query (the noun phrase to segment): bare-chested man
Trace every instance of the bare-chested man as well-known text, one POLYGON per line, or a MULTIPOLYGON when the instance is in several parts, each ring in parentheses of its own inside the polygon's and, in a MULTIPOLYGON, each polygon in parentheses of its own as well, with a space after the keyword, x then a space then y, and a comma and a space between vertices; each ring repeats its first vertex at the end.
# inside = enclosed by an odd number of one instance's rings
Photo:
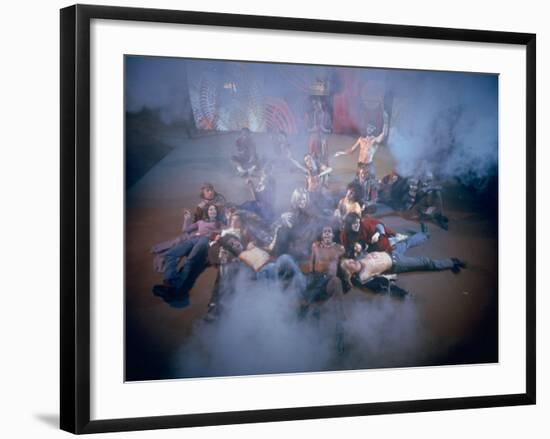
POLYGON ((374 177, 376 173, 373 160, 375 154, 379 146, 385 139, 388 133, 389 119, 387 112, 384 112, 383 119, 384 119, 384 123, 382 131, 378 136, 374 136, 376 129, 375 125, 369 124, 367 126, 366 133, 358 138, 354 145, 350 148, 346 150, 336 152, 334 156, 337 157, 343 155, 351 155, 358 147, 359 149, 358 166, 365 166, 369 174, 374 177))
POLYGON ((346 281, 350 281, 352 276, 356 275, 359 284, 364 285, 370 280, 379 275, 393 273, 399 273, 415 271, 433 271, 450 270, 455 273, 459 273, 461 269, 466 267, 466 263, 458 258, 432 259, 424 256, 408 256, 404 253, 410 248, 419 245, 427 240, 428 236, 425 233, 421 232, 413 235, 405 240, 398 243, 394 246, 391 252, 379 251, 370 252, 356 260, 352 259, 344 259, 341 263, 341 267, 347 278, 346 281))
MULTIPOLYGON (((332 298, 337 301, 341 301, 343 295, 342 282, 337 276, 338 264, 340 259, 344 253, 344 247, 334 241, 334 233, 332 227, 328 225, 322 228, 321 240, 313 243, 309 265, 309 273, 307 276, 307 288, 303 295, 302 307, 306 308, 310 305, 323 303, 332 298)), ((337 309, 339 313, 344 312, 340 303, 337 309)), ((343 314, 339 317, 343 318, 343 314)))

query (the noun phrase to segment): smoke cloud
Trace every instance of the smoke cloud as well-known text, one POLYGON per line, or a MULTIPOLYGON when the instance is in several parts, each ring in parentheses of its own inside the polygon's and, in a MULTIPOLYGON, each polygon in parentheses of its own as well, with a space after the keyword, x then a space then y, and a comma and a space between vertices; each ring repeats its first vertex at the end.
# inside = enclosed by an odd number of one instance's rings
POLYGON ((397 163, 396 169, 401 175, 410 176, 429 170, 443 179, 459 178, 463 183, 472 183, 496 175, 498 163, 498 77, 494 75, 478 74, 423 72, 395 72, 390 77, 389 86, 395 97, 393 112, 388 145, 397 163))
POLYGON ((290 289, 284 290, 274 281, 267 286, 256 282, 240 279, 235 293, 225 299, 224 310, 218 320, 212 323, 200 321, 195 325, 193 333, 181 348, 174 363, 174 376, 182 377, 235 376, 252 374, 289 373, 419 365, 423 362, 421 344, 428 342, 413 299, 403 301, 386 298, 382 300, 367 300, 356 293, 349 293, 355 297, 345 297, 345 316, 343 320, 337 311, 337 303, 326 303, 320 313, 310 312, 304 317, 298 316, 297 292, 290 289))

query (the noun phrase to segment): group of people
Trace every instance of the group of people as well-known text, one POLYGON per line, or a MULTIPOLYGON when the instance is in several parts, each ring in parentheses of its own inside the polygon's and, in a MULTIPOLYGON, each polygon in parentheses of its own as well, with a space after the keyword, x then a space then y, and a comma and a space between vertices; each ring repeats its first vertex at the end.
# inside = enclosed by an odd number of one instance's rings
POLYGON ((448 270, 457 273, 467 265, 458 258, 433 259, 425 256, 408 256, 407 250, 430 239, 425 223, 421 222, 420 230, 407 236, 395 232, 380 220, 372 216, 382 197, 388 197, 388 205, 393 196, 391 187, 400 179, 395 177, 377 180, 373 158, 379 145, 383 143, 388 133, 388 115, 384 113, 384 125, 380 133, 376 133, 376 126, 368 125, 366 130, 348 150, 337 152, 334 157, 353 153, 359 148, 357 172, 341 198, 328 190, 328 178, 332 171, 328 163, 327 130, 321 108, 317 108, 316 124, 318 143, 311 141, 302 162, 293 159, 285 133, 276 135, 278 163, 304 173, 304 184, 292 192, 289 208, 282 213, 275 208, 274 196, 277 179, 273 176, 276 163, 259 158, 249 129, 244 128, 236 142, 236 154, 230 157, 237 175, 245 179, 251 194, 250 200, 238 205, 227 201, 210 183, 204 183, 200 189, 200 201, 193 212, 184 208, 181 234, 176 238, 154 246, 155 269, 163 274, 163 282, 153 287, 154 294, 175 307, 190 290, 198 277, 209 266, 217 267, 217 276, 206 319, 217 319, 222 312, 226 298, 248 282, 272 284, 294 296, 300 314, 332 303, 336 312, 343 313, 342 303, 345 293, 355 286, 402 297, 408 293, 395 283, 395 275, 402 272, 448 270))

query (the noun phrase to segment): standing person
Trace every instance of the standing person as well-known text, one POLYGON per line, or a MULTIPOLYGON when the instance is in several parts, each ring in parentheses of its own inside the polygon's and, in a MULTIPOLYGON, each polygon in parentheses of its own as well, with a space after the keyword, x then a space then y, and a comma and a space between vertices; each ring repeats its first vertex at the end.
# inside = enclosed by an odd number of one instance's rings
POLYGON ((385 139, 388 133, 389 119, 387 112, 384 112, 383 119, 384 119, 384 123, 382 131, 378 136, 375 136, 376 128, 373 124, 368 124, 366 130, 349 149, 336 152, 334 156, 337 157, 343 155, 350 155, 359 147, 359 155, 357 164, 359 168, 361 165, 366 166, 368 173, 376 179, 376 171, 373 159, 376 152, 379 146, 385 139))
POLYGON ((304 172, 305 176, 305 189, 309 195, 312 206, 321 211, 325 208, 328 202, 323 193, 323 192, 328 186, 327 178, 333 169, 323 164, 317 163, 314 156, 307 152, 304 156, 303 165, 290 156, 289 159, 297 168, 304 172))
POLYGON ((324 165, 328 166, 328 135, 331 131, 331 124, 330 115, 326 109, 321 96, 312 96, 312 109, 308 115, 308 132, 309 136, 308 145, 308 151, 314 158, 324 165))

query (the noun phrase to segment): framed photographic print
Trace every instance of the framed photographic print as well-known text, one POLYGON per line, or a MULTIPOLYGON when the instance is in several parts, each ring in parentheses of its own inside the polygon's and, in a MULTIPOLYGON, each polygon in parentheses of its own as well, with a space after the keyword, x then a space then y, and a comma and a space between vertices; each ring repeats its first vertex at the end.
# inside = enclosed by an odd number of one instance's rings
POLYGON ((85 433, 515 405, 535 404, 535 35, 531 34, 195 12, 76 5, 61 11, 61 428, 74 433, 85 433))

